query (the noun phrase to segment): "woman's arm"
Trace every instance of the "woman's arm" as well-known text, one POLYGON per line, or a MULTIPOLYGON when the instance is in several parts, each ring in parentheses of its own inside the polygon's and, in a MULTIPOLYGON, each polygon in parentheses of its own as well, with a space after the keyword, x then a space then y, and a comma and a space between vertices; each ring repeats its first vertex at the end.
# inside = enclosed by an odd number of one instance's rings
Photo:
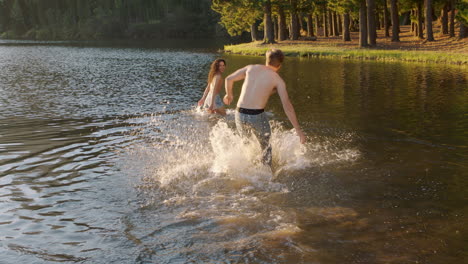
POLYGON ((216 78, 215 82, 216 82, 214 87, 213 94, 211 100, 210 110, 213 110, 214 108, 216 95, 218 95, 221 89, 223 83, 223 79, 220 74, 215 77, 216 78))
POLYGON ((198 106, 202 106, 203 105, 209 91, 209 84, 208 84, 205 89, 204 93, 202 97, 198 102, 198 106))

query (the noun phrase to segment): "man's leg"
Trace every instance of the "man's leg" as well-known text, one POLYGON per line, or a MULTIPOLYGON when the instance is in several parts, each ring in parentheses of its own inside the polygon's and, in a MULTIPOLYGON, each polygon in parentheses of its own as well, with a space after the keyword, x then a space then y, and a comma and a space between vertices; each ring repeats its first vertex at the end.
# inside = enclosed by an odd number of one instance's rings
POLYGON ((272 151, 270 143, 271 133, 271 129, 267 118, 264 113, 257 115, 251 115, 243 114, 236 112, 235 118, 236 122, 236 126, 239 133, 243 136, 247 136, 249 132, 253 132, 257 138, 260 144, 262 151, 262 161, 265 165, 269 165, 271 168, 272 160, 272 151))
POLYGON ((262 161, 265 165, 269 165, 271 168, 272 162, 272 150, 270 142, 271 134, 271 130, 270 125, 266 116, 263 112, 262 114, 255 116, 259 118, 256 120, 254 128, 254 133, 259 141, 262 151, 262 161))

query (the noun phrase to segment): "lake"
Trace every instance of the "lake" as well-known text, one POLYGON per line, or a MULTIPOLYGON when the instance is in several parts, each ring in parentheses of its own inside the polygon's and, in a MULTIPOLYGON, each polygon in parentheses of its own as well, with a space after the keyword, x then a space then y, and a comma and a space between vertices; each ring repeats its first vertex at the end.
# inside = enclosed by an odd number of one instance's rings
MULTIPOLYGON (((300 123, 309 141, 302 146, 292 131, 277 94, 272 97, 266 110, 272 126, 273 171, 258 164, 259 147, 254 138, 240 138, 235 129, 233 104, 225 118, 209 115, 195 107, 205 87, 210 62, 222 55, 227 61, 226 75, 247 64, 264 62, 264 58, 221 54, 214 49, 188 43, 155 47, 148 45, 104 45, 7 41, 0 43, 0 252, 2 263, 317 263, 325 264, 356 263, 460 263, 467 259, 468 213, 468 68, 444 65, 322 59, 287 58, 280 72, 285 81, 300 123)), ((241 87, 239 82, 234 89, 237 96, 241 87)))

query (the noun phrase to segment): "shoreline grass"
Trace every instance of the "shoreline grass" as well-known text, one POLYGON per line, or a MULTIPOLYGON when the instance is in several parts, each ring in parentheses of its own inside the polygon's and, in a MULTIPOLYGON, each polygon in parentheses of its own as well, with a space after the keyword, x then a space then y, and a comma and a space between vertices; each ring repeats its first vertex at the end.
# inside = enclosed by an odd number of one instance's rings
POLYGON ((351 59, 364 60, 389 61, 419 62, 426 63, 439 63, 468 66, 468 54, 464 53, 417 50, 400 50, 390 49, 368 48, 349 48, 337 47, 332 45, 326 46, 317 46, 313 44, 284 44, 280 43, 274 44, 261 44, 261 42, 248 43, 233 45, 228 45, 224 46, 224 52, 228 53, 244 55, 263 56, 268 49, 275 48, 281 49, 286 56, 296 57, 325 58, 351 59))

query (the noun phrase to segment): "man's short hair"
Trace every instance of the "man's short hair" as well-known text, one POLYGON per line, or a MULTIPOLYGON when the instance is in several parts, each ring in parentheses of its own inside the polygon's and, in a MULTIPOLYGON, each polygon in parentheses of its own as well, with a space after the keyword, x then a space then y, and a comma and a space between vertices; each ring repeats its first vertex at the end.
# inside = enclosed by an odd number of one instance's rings
POLYGON ((276 67, 279 67, 282 63, 284 59, 284 55, 282 51, 278 49, 271 49, 266 52, 266 64, 269 65, 276 67))

